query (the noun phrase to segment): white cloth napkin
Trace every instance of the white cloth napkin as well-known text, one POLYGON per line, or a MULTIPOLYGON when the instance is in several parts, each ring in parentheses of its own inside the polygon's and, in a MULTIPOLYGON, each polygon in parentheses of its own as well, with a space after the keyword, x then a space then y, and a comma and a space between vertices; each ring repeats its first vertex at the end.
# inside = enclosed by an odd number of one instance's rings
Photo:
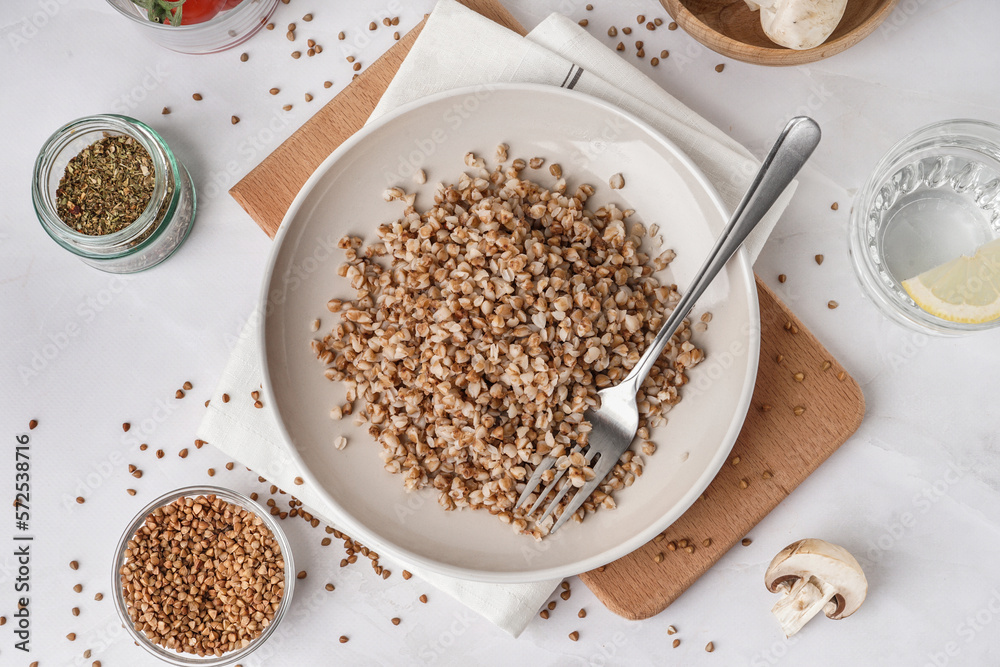
MULTIPOLYGON (((691 111, 571 21, 560 15, 551 15, 524 39, 452 0, 440 0, 425 27, 373 114, 374 119, 399 105, 436 92, 471 85, 502 82, 533 82, 574 88, 613 103, 648 122, 673 141, 695 161, 713 183, 728 207, 734 209, 759 165, 748 151, 691 111)), ((300 474, 268 411, 253 409, 247 400, 222 403, 221 394, 241 395, 258 388, 262 376, 258 356, 259 314, 254 312, 235 347, 197 434, 278 486, 296 494, 312 513, 336 525, 336 512, 308 487, 296 487, 292 481, 300 474)), ((471 582, 420 571, 415 573, 430 584, 447 593, 517 637, 559 582, 505 585, 471 582)), ((751 258, 755 258, 795 188, 793 183, 747 242, 751 258)))

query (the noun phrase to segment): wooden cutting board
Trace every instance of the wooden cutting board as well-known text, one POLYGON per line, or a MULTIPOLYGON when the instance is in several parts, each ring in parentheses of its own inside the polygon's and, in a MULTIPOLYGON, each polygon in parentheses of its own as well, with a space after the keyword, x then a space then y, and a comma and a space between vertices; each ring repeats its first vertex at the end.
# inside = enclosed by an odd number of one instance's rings
POLYGON ((761 321, 761 342, 759 368, 750 409, 728 461, 700 498, 678 520, 653 541, 607 566, 580 575, 583 581, 611 611, 633 620, 648 618, 665 609, 747 533, 842 444, 859 427, 865 412, 864 398, 858 384, 758 277, 757 282, 761 321), (693 553, 677 545, 687 539, 693 553), (803 381, 796 381, 796 373, 803 373, 803 381), (799 416, 794 413, 797 407, 805 408, 799 416))
MULTIPOLYGON (((661 612, 810 474, 857 429, 864 415, 864 399, 859 387, 808 330, 758 277, 762 341, 759 372, 750 410, 730 460, 698 501, 658 539, 605 567, 580 576, 610 610, 629 619, 643 619, 661 612), (682 548, 670 552, 668 545, 685 539, 693 543, 693 554, 682 548), (800 371, 806 376, 801 383, 793 376, 800 371), (793 410, 797 405, 805 409, 798 417, 793 410), (665 554, 660 563, 655 562, 658 553, 665 554)), ((269 236, 273 238, 288 207, 307 178, 334 149, 364 125, 422 28, 421 22, 230 190, 231 194, 269 236)), ((462 0, 467 6, 522 35, 524 30, 497 0, 462 0)))

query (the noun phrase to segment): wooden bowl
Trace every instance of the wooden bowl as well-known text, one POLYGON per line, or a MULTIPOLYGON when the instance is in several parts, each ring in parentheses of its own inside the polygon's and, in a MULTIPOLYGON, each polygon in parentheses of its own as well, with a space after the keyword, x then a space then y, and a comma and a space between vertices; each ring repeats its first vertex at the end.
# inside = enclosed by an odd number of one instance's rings
POLYGON ((751 11, 743 0, 661 0, 662 4, 680 27, 702 44, 723 55, 752 64, 772 66, 789 66, 810 63, 835 55, 854 45, 869 35, 888 17, 899 0, 849 0, 842 20, 828 40, 820 46, 806 50, 792 50, 774 43, 766 35, 761 27, 759 12, 751 11))

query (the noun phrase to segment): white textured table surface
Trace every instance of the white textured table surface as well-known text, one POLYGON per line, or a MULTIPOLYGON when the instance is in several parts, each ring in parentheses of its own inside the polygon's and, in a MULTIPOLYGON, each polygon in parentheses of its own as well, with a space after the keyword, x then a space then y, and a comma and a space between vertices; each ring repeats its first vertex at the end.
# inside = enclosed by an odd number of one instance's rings
MULTIPOLYGON (((285 521, 298 564, 310 573, 296 588, 293 608, 273 639, 245 664, 482 665, 738 664, 761 665, 981 665, 1000 661, 1000 446, 994 398, 1000 390, 998 334, 954 340, 917 335, 888 322, 864 299, 849 267, 847 227, 851 199, 880 155, 901 135, 931 121, 952 117, 1000 118, 995 40, 1000 4, 983 0, 903 0, 884 28, 850 51, 818 64, 792 69, 765 69, 725 60, 677 31, 636 29, 628 40, 644 39, 647 54, 672 53, 657 69, 642 65, 662 86, 761 155, 789 115, 805 111, 819 120, 825 135, 796 196, 754 267, 860 381, 868 402, 868 416, 855 436, 752 532, 753 545, 737 547, 665 612, 645 622, 626 622, 607 611, 575 580, 570 599, 515 640, 417 579, 402 581, 400 564, 382 559, 396 574, 384 582, 362 564, 340 569, 341 546, 320 547, 321 534, 300 521, 285 521), (855 616, 840 623, 818 618, 793 640, 785 641, 768 610, 774 599, 761 584, 765 565, 786 543, 810 535, 846 545, 869 574, 870 598, 855 616), (681 647, 670 649, 669 623, 680 629, 681 647)), ((293 0, 275 13, 276 31, 261 33, 242 48, 212 56, 179 56, 149 44, 100 1, 16 0, 5 2, 0 22, 0 116, 8 138, 0 160, 0 439, 0 487, 13 494, 15 439, 33 418, 32 471, 31 654, 15 649, 16 571, 13 510, 0 524, 0 658, 1 665, 156 664, 126 638, 111 603, 111 553, 128 519, 153 497, 181 485, 212 482, 246 491, 265 490, 242 466, 228 472, 220 452, 192 448, 193 428, 254 301, 270 244, 225 191, 351 79, 335 34, 344 29, 357 60, 369 64, 391 43, 390 30, 366 31, 375 16, 399 15, 405 32, 433 5, 430 0, 355 3, 293 0), (156 127, 191 171, 199 189, 199 217, 189 240, 171 260, 150 272, 120 278, 93 270, 55 245, 37 225, 30 202, 31 168, 38 149, 51 132, 74 117, 103 112, 127 113, 156 127), (305 29, 327 48, 319 57, 292 61, 282 27, 310 11, 317 18, 305 29), (196 385, 182 401, 172 397, 186 379, 196 385), (128 475, 130 462, 145 471, 141 480, 128 475)), ((652 0, 593 0, 593 12, 574 0, 508 0, 512 12, 529 28, 552 10, 588 20, 594 35, 666 13, 652 0)))

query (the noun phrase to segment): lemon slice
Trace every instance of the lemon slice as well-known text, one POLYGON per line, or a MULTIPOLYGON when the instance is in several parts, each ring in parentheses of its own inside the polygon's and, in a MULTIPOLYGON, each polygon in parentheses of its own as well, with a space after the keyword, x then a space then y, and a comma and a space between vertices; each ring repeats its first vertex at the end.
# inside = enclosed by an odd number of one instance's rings
POLYGON ((902 283, 903 287, 920 308, 935 316, 952 322, 967 323, 984 323, 1000 318, 1000 238, 979 247, 971 257, 964 255, 940 265, 902 283))

